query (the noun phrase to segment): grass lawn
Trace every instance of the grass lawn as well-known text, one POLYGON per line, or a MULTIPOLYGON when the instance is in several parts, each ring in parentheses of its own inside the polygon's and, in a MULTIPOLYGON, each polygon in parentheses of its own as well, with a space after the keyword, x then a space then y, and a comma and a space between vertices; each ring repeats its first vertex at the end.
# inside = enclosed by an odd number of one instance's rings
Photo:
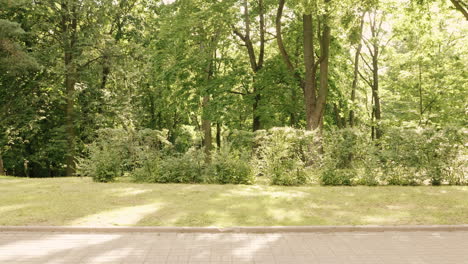
POLYGON ((212 185, 112 183, 94 183, 88 178, 58 178, 36 179, 0 177, 0 225, 47 225, 100 226, 207 226, 226 227, 230 226, 325 225, 372 225, 435 224, 468 224, 468 187, 453 186, 433 187, 429 186, 409 187, 392 186, 378 187, 325 187, 317 186, 289 187, 261 185, 212 185))

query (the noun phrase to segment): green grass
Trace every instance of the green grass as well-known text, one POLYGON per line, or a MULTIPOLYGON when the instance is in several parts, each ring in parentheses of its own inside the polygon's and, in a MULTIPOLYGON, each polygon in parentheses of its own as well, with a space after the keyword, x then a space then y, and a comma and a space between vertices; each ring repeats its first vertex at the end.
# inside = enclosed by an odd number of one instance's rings
POLYGON ((372 187, 326 187, 316 186, 290 187, 259 185, 199 185, 177 184, 140 184, 123 182, 117 183, 94 183, 88 178, 58 178, 36 179, 0 177, 0 225, 64 225, 97 226, 215 226, 219 227, 238 226, 315 225, 376 225, 431 224, 468 224, 468 187, 452 186, 433 187, 429 186, 409 187, 392 186, 372 187))

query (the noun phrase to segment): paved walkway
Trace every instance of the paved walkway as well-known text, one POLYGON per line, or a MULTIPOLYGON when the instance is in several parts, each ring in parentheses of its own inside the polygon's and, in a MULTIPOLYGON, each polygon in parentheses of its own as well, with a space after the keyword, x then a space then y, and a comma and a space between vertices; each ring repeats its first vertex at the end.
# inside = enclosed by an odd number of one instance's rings
POLYGON ((401 264, 405 263, 468 264, 468 231, 460 232, 384 232, 366 233, 362 232, 322 233, 290 233, 256 234, 223 233, 219 234, 187 233, 112 233, 108 234, 76 233, 5 232, 0 232, 0 263, 64 263, 68 264, 85 263, 127 263, 131 264, 152 263, 166 263, 170 264, 185 263, 263 263, 272 264, 277 263, 306 264, 321 263, 351 263, 367 264, 390 263, 401 264))

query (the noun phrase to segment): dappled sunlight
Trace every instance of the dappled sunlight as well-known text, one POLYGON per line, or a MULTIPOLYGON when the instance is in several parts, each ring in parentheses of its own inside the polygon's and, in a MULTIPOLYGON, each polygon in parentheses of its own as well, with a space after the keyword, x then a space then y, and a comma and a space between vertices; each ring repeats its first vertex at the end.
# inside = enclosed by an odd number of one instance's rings
POLYGON ((304 220, 302 219, 304 218, 302 212, 301 212, 297 210, 293 210, 290 208, 269 208, 268 211, 270 217, 279 222, 295 222, 299 223, 304 220))
POLYGON ((0 186, 0 225, 28 225, 127 226, 211 226, 218 227, 272 225, 322 225, 373 224, 462 224, 466 222, 468 211, 467 187, 462 186, 418 187, 391 186, 385 187, 326 187, 316 186, 294 187, 262 185, 168 184, 112 183, 108 184, 92 183, 89 178, 67 178, 52 179, 15 179, 19 184, 0 186))
POLYGON ((152 191, 148 189, 141 189, 130 187, 126 188, 122 188, 105 190, 104 192, 107 194, 109 194, 119 197, 134 196, 150 192, 152 191))
POLYGON ((221 197, 230 196, 240 196, 244 197, 255 196, 265 196, 273 198, 300 198, 305 197, 310 194, 305 192, 292 190, 275 190, 267 189, 262 186, 251 186, 241 189, 236 189, 230 190, 220 195, 221 197))
POLYGON ((21 209, 25 208, 31 205, 29 204, 14 204, 16 205, 12 205, 0 206, 0 214, 7 213, 5 212, 10 212, 21 209))
POLYGON ((405 206, 399 205, 386 205, 386 209, 387 208, 391 210, 400 210, 405 209, 405 206))
POLYGON ((130 225, 134 225, 136 224, 147 215, 156 212, 163 205, 160 203, 155 203, 151 204, 135 206, 130 206, 117 209, 100 212, 99 213, 83 217, 75 220, 69 223, 69 225, 76 226, 106 226, 123 225, 121 226, 130 225))
POLYGON ((461 191, 466 192, 468 192, 468 186, 452 186, 451 188, 461 191))
POLYGON ((403 211, 399 211, 393 213, 389 215, 380 214, 378 215, 370 215, 364 216, 362 217, 362 221, 366 224, 393 224, 397 223, 406 222, 409 218, 410 220, 410 214, 407 212, 403 211))
POLYGON ((308 204, 310 203, 307 204, 308 207, 316 209, 328 209, 337 210, 341 208, 340 206, 331 204, 325 204, 327 203, 321 204, 315 203, 311 202, 313 203, 308 204))

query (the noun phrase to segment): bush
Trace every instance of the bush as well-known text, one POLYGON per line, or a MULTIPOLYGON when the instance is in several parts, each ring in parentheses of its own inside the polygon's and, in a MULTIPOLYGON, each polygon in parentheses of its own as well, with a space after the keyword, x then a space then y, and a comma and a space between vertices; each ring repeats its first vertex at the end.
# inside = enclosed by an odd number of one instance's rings
POLYGON ((333 170, 331 169, 327 169, 322 172, 321 179, 321 184, 326 185, 346 185, 350 186, 353 185, 353 180, 356 176, 356 170, 352 169, 337 169, 333 170))
POLYGON ((351 185, 355 184, 374 185, 378 185, 378 175, 374 171, 376 163, 374 155, 375 151, 374 143, 367 139, 366 135, 358 129, 352 128, 337 130, 324 133, 323 147, 324 151, 323 168, 320 177, 320 183, 324 185, 351 185))
POLYGON ((249 156, 247 153, 232 149, 229 145, 225 145, 219 150, 212 153, 212 159, 206 171, 206 179, 208 183, 231 184, 253 184, 255 180, 249 160, 249 156))
POLYGON ((188 152, 182 154, 168 155, 149 160, 141 167, 135 170, 132 175, 135 181, 140 182, 163 183, 200 183, 205 182, 210 183, 229 184, 252 184, 255 180, 248 160, 248 156, 238 151, 232 149, 228 146, 212 153, 211 162, 207 164, 203 149, 190 148, 188 152))
POLYGON ((204 179, 204 168, 205 166, 204 161, 205 157, 202 149, 191 148, 185 154, 177 154, 174 156, 169 156, 159 157, 146 161, 141 168, 136 169, 132 175, 133 175, 135 181, 155 183, 201 183, 204 179))
POLYGON ((121 165, 121 157, 118 152, 110 151, 108 147, 100 148, 95 145, 90 148, 92 153, 90 156, 89 160, 83 161, 80 165, 81 170, 78 172, 82 175, 87 176, 91 176, 95 182, 109 182, 114 180, 114 179, 122 174, 121 165))
POLYGON ((382 143, 381 159, 387 183, 395 185, 416 185, 430 183, 433 185, 439 185, 443 183, 458 184, 463 184, 467 182, 463 172, 462 158, 463 154, 463 134, 459 130, 451 128, 440 129, 436 128, 415 129, 407 128, 394 128, 386 131, 382 143))
POLYGON ((119 129, 102 129, 97 132, 97 137, 95 141, 87 146, 87 157, 79 159, 78 168, 78 174, 85 176, 91 176, 95 181, 102 182, 114 181, 115 177, 121 176, 125 172, 129 172, 138 167, 141 167, 146 161, 170 151, 171 145, 166 139, 167 135, 167 131, 161 131, 146 129, 140 131, 119 129))
MULTIPOLYGON (((256 176, 267 176, 272 185, 300 185, 311 181, 309 171, 320 172, 319 182, 324 185, 352 185, 356 184, 371 185, 388 184, 392 185, 447 184, 467 184, 465 146, 466 132, 450 128, 388 128, 379 142, 370 140, 369 135, 358 129, 346 129, 324 132, 322 142, 318 143, 319 137, 313 132, 288 128, 274 128, 268 131, 262 130, 252 133, 232 132, 229 137, 235 144, 223 144, 223 149, 212 152, 211 163, 206 163, 203 150, 194 146, 180 154, 167 140, 168 132, 147 129, 141 130, 105 129, 98 131, 96 141, 87 146, 88 157, 79 160, 78 174, 93 177, 94 181, 103 182, 113 181, 116 177, 130 173, 136 181, 166 183, 215 183, 252 184, 256 176), (249 158, 253 148, 253 158, 249 158)), ((183 150, 192 144, 192 138, 180 139, 179 148, 183 150)))
POLYGON ((463 133, 457 129, 447 128, 443 129, 433 128, 392 128, 386 130, 383 137, 378 141, 371 141, 367 135, 358 129, 344 129, 325 133, 323 144, 324 150, 323 168, 321 176, 321 183, 325 185, 347 185, 351 183, 370 185, 386 184, 395 185, 414 185, 427 184, 438 185, 447 183, 452 184, 463 184, 467 182, 463 169, 463 144, 464 140, 463 133))
POLYGON ((174 139, 175 137, 174 143, 174 147, 176 151, 180 153, 184 153, 186 152, 191 148, 195 146, 201 146, 202 144, 202 134, 201 132, 196 130, 196 127, 193 126, 183 125, 176 130, 172 136, 174 139))
POLYGON ((78 174, 85 176, 91 176, 95 182, 106 182, 113 181, 114 179, 122 174, 122 165, 126 150, 127 135, 124 130, 105 129, 98 131, 98 135, 97 140, 91 144, 87 146, 88 156, 86 159, 80 159, 78 165, 78 174))
POLYGON ((254 132, 238 130, 233 130, 232 132, 228 134, 227 139, 232 149, 237 150, 244 152, 250 152, 254 146, 255 142, 255 134, 254 132))
POLYGON ((298 185, 305 184, 308 180, 306 169, 308 163, 318 163, 318 149, 313 146, 315 137, 315 133, 308 131, 298 130, 291 128, 274 128, 267 131, 257 131, 256 142, 258 146, 256 150, 256 158, 255 162, 257 175, 264 175, 270 178, 271 184, 278 185, 298 185))

